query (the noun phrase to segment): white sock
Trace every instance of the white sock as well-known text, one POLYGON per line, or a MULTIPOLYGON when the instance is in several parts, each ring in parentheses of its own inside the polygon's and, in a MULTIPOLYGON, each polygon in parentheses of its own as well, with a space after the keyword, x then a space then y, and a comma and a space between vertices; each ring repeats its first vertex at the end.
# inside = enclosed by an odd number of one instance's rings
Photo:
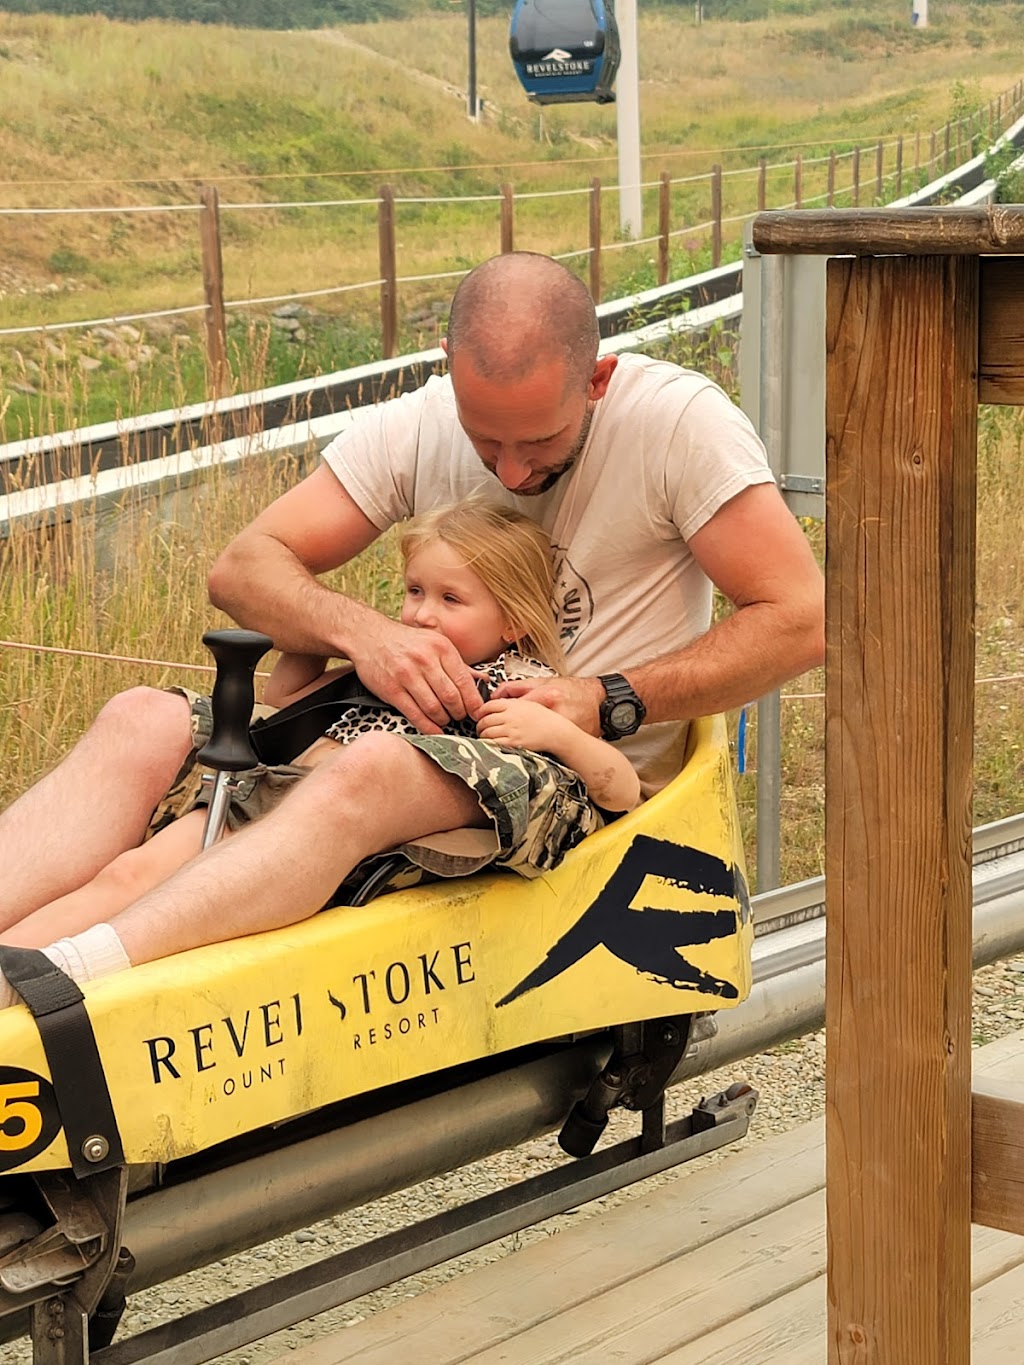
MULTIPOLYGON (((130 967, 131 963, 114 928, 109 923, 100 923, 71 938, 64 938, 42 949, 43 953, 60 969, 78 983, 88 982, 130 967)), ((0 1009, 19 1002, 21 998, 0 973, 0 1009)))
POLYGON ((113 926, 108 923, 100 923, 71 938, 63 938, 41 950, 53 963, 78 983, 91 981, 130 967, 131 963, 113 926))

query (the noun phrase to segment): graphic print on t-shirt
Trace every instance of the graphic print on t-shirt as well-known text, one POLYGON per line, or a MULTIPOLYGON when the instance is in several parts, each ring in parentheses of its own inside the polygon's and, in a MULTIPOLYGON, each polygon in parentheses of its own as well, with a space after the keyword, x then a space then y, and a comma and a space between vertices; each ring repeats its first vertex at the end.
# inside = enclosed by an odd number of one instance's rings
POLYGON ((567 549, 556 544, 553 548, 554 554, 554 605, 561 643, 566 655, 570 652, 593 619, 594 601, 590 586, 569 560, 567 549))

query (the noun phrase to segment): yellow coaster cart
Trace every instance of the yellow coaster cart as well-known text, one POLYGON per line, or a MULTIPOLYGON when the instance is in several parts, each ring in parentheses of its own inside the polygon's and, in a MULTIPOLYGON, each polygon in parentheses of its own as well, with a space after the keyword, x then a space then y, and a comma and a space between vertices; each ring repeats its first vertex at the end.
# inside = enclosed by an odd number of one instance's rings
MULTIPOLYGON (((757 1097, 747 1086, 732 1086, 671 1125, 664 1122, 663 1089, 713 1011, 734 1006, 750 993, 753 931, 723 719, 694 722, 683 772, 664 792, 583 842, 556 870, 529 882, 502 872, 422 886, 326 911, 295 926, 180 954, 83 987, 84 1002, 0 1011, 0 1341, 31 1332, 34 1362, 197 1362, 743 1135, 757 1097), (126 1294, 558 1126, 562 1147, 579 1160, 326 1262, 179 1322, 111 1345, 126 1294), (611 1106, 642 1111, 641 1136, 593 1154, 611 1106)), ((241 637, 250 703, 256 658, 249 632, 216 632, 213 642, 241 637)), ((246 693, 220 676, 214 693, 246 693)))

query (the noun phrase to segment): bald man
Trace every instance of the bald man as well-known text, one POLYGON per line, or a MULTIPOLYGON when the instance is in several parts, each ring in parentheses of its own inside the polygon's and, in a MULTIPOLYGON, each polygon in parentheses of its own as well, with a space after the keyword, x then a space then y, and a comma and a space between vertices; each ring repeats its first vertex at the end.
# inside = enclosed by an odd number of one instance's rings
MULTIPOLYGON (((319 469, 263 512, 220 556, 209 575, 210 599, 244 626, 265 631, 283 650, 352 659, 364 686, 402 711, 423 733, 437 733, 447 720, 478 716, 482 704, 471 672, 444 637, 403 625, 323 585, 317 576, 353 558, 386 529, 409 516, 478 492, 521 509, 544 526, 557 550, 557 616, 572 675, 505 684, 505 695, 526 695, 624 746, 648 796, 680 770, 688 720, 742 705, 819 662, 823 655, 823 581, 801 531, 779 497, 761 444, 746 418, 716 385, 697 373, 639 355, 598 358, 599 331, 593 303, 581 281, 547 256, 514 252, 486 262, 463 279, 452 302, 447 342, 449 375, 367 411, 326 449, 319 469), (711 625, 712 584, 734 604, 732 614, 711 625)), ((472 792, 410 747, 381 734, 353 746, 345 764, 324 763, 262 821, 196 859, 113 919, 118 951, 109 944, 79 971, 84 977, 296 920, 327 904, 343 876, 361 859, 434 832, 482 823, 472 792)), ((152 809, 171 783, 191 744, 187 703, 177 694, 139 689, 116 699, 59 768, 0 817, 0 850, 7 870, 0 929, 81 884, 142 838, 152 809), (53 811, 76 809, 74 829, 55 825, 53 811), (98 784, 121 755, 118 785, 98 784), (47 857, 46 843, 59 835, 61 857, 47 857)))

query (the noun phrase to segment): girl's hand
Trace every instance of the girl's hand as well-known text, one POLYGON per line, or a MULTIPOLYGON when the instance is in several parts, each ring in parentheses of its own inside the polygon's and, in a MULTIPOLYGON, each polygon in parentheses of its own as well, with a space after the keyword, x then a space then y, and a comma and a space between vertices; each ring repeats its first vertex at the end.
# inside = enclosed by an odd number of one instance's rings
POLYGON ((540 703, 522 698, 501 698, 486 702, 477 723, 477 733, 480 738, 511 747, 555 753, 568 732, 576 729, 572 722, 540 703))
POLYGON ((531 697, 547 709, 560 714, 586 733, 596 736, 600 736, 599 706, 605 699, 604 689, 598 678, 559 677, 555 678, 532 678, 511 680, 500 685, 493 694, 493 700, 531 697))

